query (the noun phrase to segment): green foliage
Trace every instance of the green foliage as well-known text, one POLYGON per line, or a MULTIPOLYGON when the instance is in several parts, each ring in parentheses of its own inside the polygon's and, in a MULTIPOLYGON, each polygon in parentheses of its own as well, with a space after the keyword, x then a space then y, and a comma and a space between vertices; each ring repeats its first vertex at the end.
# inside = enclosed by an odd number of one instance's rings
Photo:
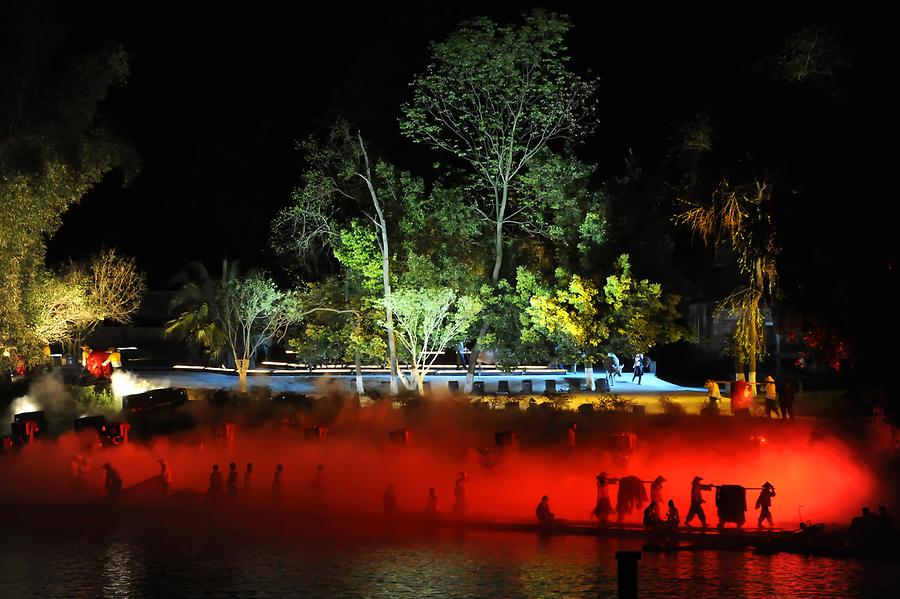
POLYGON ((404 197, 402 217, 398 223, 405 255, 405 264, 401 264, 400 282, 407 287, 436 287, 447 286, 469 293, 474 293, 484 276, 484 262, 480 254, 483 240, 480 216, 466 199, 464 189, 436 184, 429 194, 408 194, 404 197))
POLYGON ((586 359, 600 364, 608 352, 624 353, 645 352, 658 343, 670 343, 685 337, 688 331, 680 322, 680 315, 677 308, 681 298, 676 295, 663 293, 661 285, 633 277, 627 255, 621 255, 617 262, 617 273, 608 277, 602 289, 589 279, 560 270, 557 274, 555 288, 537 288, 526 311, 534 329, 544 332, 556 347, 555 356, 565 361, 586 359))
POLYGON ((570 27, 567 20, 556 15, 536 11, 527 15, 521 25, 500 26, 486 18, 478 18, 464 24, 444 41, 433 44, 431 61, 425 72, 412 82, 413 101, 403 107, 402 132, 415 140, 446 151, 470 163, 480 175, 492 182, 509 181, 551 138, 576 136, 590 120, 592 110, 587 101, 595 89, 595 83, 583 80, 569 70, 569 60, 564 38, 570 27))
POLYGON ((237 263, 224 260, 219 278, 214 278, 202 263, 196 262, 187 265, 184 271, 175 277, 174 282, 180 286, 170 307, 170 312, 176 315, 166 323, 166 335, 171 335, 199 347, 209 364, 219 363, 226 346, 226 340, 223 325, 217 320, 216 307, 220 287, 226 282, 239 276, 239 269, 237 263))
POLYGON ((501 369, 510 370, 522 364, 539 363, 555 357, 556 353, 546 331, 536 326, 530 315, 530 301, 533 296, 547 293, 546 288, 540 284, 532 272, 521 267, 517 271, 515 287, 506 280, 502 280, 494 287, 484 285, 479 296, 484 306, 482 313, 484 320, 489 326, 489 331, 482 340, 483 347, 497 350, 497 364, 501 369))
POLYGON ((302 309, 300 327, 291 335, 290 344, 302 362, 313 365, 325 363, 355 363, 357 356, 362 364, 380 364, 385 362, 387 350, 383 335, 384 331, 379 325, 379 305, 374 296, 365 294, 362 290, 353 286, 348 278, 331 277, 319 284, 309 285, 297 296, 302 309), (336 307, 344 307, 340 311, 336 307))
POLYGON ((310 273, 317 274, 327 254, 327 248, 335 242, 337 223, 337 209, 334 203, 335 188, 332 180, 320 172, 313 170, 306 173, 304 184, 291 192, 292 202, 278 213, 272 223, 271 230, 270 245, 276 255, 280 257, 288 270, 298 278, 310 273))
POLYGON ((606 354, 604 347, 608 337, 607 323, 601 315, 602 304, 599 290, 593 283, 577 275, 569 277, 564 275, 559 279, 567 281, 552 292, 532 296, 528 312, 536 327, 546 330, 551 338, 560 349, 561 357, 567 361, 583 358, 595 362, 600 361, 606 354))
POLYGON ((405 354, 412 368, 414 380, 421 392, 424 380, 438 356, 453 342, 461 339, 482 308, 481 302, 477 298, 470 296, 459 296, 454 290, 447 288, 428 289, 418 288, 398 288, 391 296, 389 303, 396 320, 396 329, 399 349, 405 354))
POLYGON ((315 367, 326 364, 344 363, 347 344, 347 332, 344 327, 336 327, 307 323, 300 329, 298 337, 289 340, 290 347, 297 353, 297 357, 300 362, 315 367))
POLYGON ((240 360, 247 360, 263 345, 274 339, 281 339, 286 333, 287 327, 301 318, 301 308, 297 294, 281 292, 270 278, 258 273, 239 275, 236 265, 224 261, 221 278, 215 281, 201 264, 190 265, 190 273, 184 276, 184 283, 171 308, 180 313, 168 323, 167 334, 176 334, 203 347, 211 360, 220 355, 221 348, 228 347, 237 365, 240 360))
POLYGON ((593 106, 589 101, 596 83, 584 80, 570 70, 564 38, 569 29, 568 20, 551 13, 532 11, 520 25, 499 26, 485 17, 467 22, 445 40, 432 45, 432 58, 425 72, 412 82, 413 101, 403 106, 402 132, 413 140, 444 151, 466 163, 474 207, 494 241, 490 254, 494 259, 491 283, 497 285, 503 261, 506 229, 515 229, 560 238, 564 228, 547 215, 555 213, 567 218, 571 201, 560 183, 577 178, 570 161, 555 158, 547 145, 554 140, 575 140, 593 126, 593 106))
POLYGON ((333 248, 334 257, 358 279, 362 289, 369 293, 378 292, 383 286, 382 269, 382 257, 379 250, 376 232, 371 226, 366 226, 357 219, 352 219, 348 228, 339 229, 339 240, 333 248))
POLYGON ((598 411, 613 411, 626 412, 631 411, 634 405, 633 400, 626 398, 614 393, 604 392, 592 397, 590 401, 598 411))
POLYGON ((822 26, 808 26, 794 32, 786 38, 775 60, 775 75, 788 81, 801 83, 811 81, 823 85, 832 84, 838 73, 850 65, 849 53, 839 42, 832 31, 822 26))
POLYGON ((89 299, 87 280, 77 271, 72 271, 61 276, 48 271, 39 271, 27 289, 26 296, 28 304, 27 313, 32 315, 35 336, 43 344, 48 345, 55 342, 65 342, 73 339, 84 326, 95 318, 95 311, 89 299))
POLYGON ((214 310, 215 316, 224 331, 226 342, 234 357, 236 364, 241 360, 249 360, 258 348, 272 339, 283 337, 289 324, 299 319, 299 309, 296 296, 279 290, 272 280, 260 274, 231 279, 223 282, 218 288, 214 310))
POLYGON ((40 348, 44 341, 36 332, 37 320, 42 318, 28 292, 46 284, 44 261, 46 239, 57 231, 67 208, 78 201, 109 172, 117 167, 126 167, 126 179, 136 171, 138 162, 132 147, 111 134, 101 121, 99 107, 110 89, 124 84, 128 74, 128 58, 120 46, 109 44, 96 54, 77 54, 55 46, 61 38, 40 30, 42 23, 21 23, 28 44, 19 48, 12 39, 0 63, 0 75, 7 90, 18 90, 0 95, 0 172, 0 313, 0 362, 5 361, 4 354, 21 355, 30 360, 41 359, 40 348))
POLYGON ((687 327, 682 323, 678 307, 681 300, 680 296, 663 292, 660 284, 652 283, 645 279, 636 279, 632 273, 628 256, 623 254, 617 260, 618 273, 608 277, 603 290, 605 302, 608 307, 606 320, 609 333, 608 350, 617 353, 647 352, 654 345, 672 343, 688 337, 687 327))
POLYGON ((74 386, 70 388, 76 404, 79 409, 86 411, 101 409, 113 409, 116 405, 116 401, 111 389, 106 387, 84 386, 74 386))

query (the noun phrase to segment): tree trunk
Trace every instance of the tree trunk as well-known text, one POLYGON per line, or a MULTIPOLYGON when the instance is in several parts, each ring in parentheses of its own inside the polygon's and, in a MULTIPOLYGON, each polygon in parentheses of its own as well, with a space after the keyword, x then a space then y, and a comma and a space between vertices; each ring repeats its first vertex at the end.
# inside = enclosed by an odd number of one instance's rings
MULTIPOLYGON (((756 381, 758 350, 759 342, 757 326, 760 316, 760 303, 762 299, 764 288, 764 284, 761 266, 761 260, 757 258, 754 264, 754 288, 756 292, 755 300, 752 313, 752 325, 750 328, 750 349, 748 358, 749 380, 753 397, 757 396, 756 381)), ((763 334, 765 330, 763 326, 763 334)))
POLYGON ((752 396, 756 397, 757 393, 756 384, 757 356, 757 331, 755 319, 750 328, 750 349, 748 359, 748 383, 749 381, 752 396))
MULTIPOLYGON (((508 198, 508 183, 504 183, 502 193, 500 205, 497 215, 497 220, 495 224, 495 262, 492 273, 492 286, 496 286, 499 278, 503 257, 503 225, 505 218, 505 211, 508 198)), ((471 393, 473 386, 480 340, 487 332, 489 327, 486 321, 482 326, 476 339, 470 355, 470 361, 465 383, 464 390, 467 393, 471 393)))
POLYGON ((734 348, 734 361, 735 381, 744 381, 744 365, 741 359, 740 352, 740 346, 735 337, 734 348))
POLYGON ((415 387, 418 392, 419 396, 424 396, 424 378, 421 372, 415 362, 411 367, 411 384, 415 384, 415 387))
POLYGON ((247 379, 247 372, 249 368, 250 360, 248 359, 236 359, 236 368, 238 372, 239 378, 239 390, 242 392, 246 392, 248 390, 247 379))
POLYGON ((386 221, 373 183, 369 161, 366 149, 360 132, 358 135, 358 139, 365 163, 366 173, 365 180, 375 209, 378 217, 381 240, 382 264, 386 322, 391 377, 390 382, 391 394, 396 395, 398 391, 398 363, 392 313, 390 306, 391 293, 388 237, 386 221))
POLYGON ((363 383, 363 379, 361 369, 361 360, 360 353, 357 351, 354 356, 355 367, 356 393, 363 396, 365 392, 363 383))
POLYGON ((595 382, 593 374, 593 368, 591 360, 585 359, 585 374, 586 386, 591 392, 596 390, 595 382))
POLYGON ((488 327, 486 322, 482 324, 475 342, 471 350, 470 357, 464 389, 465 393, 471 393, 473 386, 475 373, 477 365, 477 360, 480 349, 479 348, 479 340, 487 333, 488 327))
MULTIPOLYGON (((492 284, 495 285, 499 279, 500 270, 502 265, 503 251, 503 216, 498 215, 498 220, 495 229, 495 264, 492 273, 492 284)), ((506 196, 506 189, 504 189, 504 196, 502 205, 505 210, 506 196)))

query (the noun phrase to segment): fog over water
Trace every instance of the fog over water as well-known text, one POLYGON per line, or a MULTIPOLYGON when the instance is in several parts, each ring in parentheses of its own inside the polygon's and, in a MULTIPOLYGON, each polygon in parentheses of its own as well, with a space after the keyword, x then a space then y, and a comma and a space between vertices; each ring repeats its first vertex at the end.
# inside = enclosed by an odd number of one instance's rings
MULTIPOLYGON (((876 506, 885 495, 867 455, 877 447, 811 421, 793 424, 729 418, 633 418, 627 415, 561 413, 551 410, 483 410, 448 396, 398 409, 386 401, 360 407, 351 398, 328 393, 313 406, 302 410, 250 397, 240 406, 191 401, 184 409, 196 421, 194 428, 110 449, 89 448, 90 437, 67 433, 0 457, 0 505, 12 522, 2 535, 16 542, 0 544, 0 596, 86 597, 99 595, 160 596, 288 595, 303 591, 340 597, 501 596, 508 597, 611 596, 615 589, 615 550, 640 548, 641 541, 394 527, 382 517, 382 494, 393 483, 400 513, 422 514, 429 486, 437 490, 440 517, 451 518, 457 473, 467 471, 467 519, 533 522, 536 503, 546 493, 558 518, 587 522, 596 499, 595 476, 602 469, 614 476, 665 477, 664 497, 674 499, 685 518, 692 478, 698 474, 710 483, 757 487, 770 480, 777 490, 772 509, 777 527, 793 528, 800 519, 846 525, 862 504, 876 506), (237 500, 212 505, 205 496, 213 463, 227 476, 229 462, 236 462, 240 486, 237 500), (126 487, 118 506, 109 506, 103 495, 104 462, 120 471, 126 487), (161 457, 171 467, 172 485, 165 503, 143 483, 159 474, 161 457), (610 451, 608 439, 613 432, 635 432, 639 442, 629 459, 610 451), (77 454, 91 461, 83 488, 73 490, 72 457, 77 454), (279 510, 272 505, 272 479, 276 464, 284 465, 284 491, 279 510), (495 431, 520 430, 519 449, 494 448, 495 431), (316 493, 311 485, 321 463, 325 513, 314 517, 316 493), (234 423, 234 438, 230 443, 212 438, 214 424, 234 423), (578 444, 573 453, 564 446, 569 420, 579 421, 578 444), (324 441, 304 440, 304 429, 318 423, 329 428, 324 441), (409 446, 389 441, 389 430, 410 429, 409 446), (246 463, 254 464, 249 492, 243 489, 246 463), (492 447, 492 468, 487 467, 478 449, 492 447)), ((900 583, 894 570, 877 563, 727 551, 688 551, 665 555, 645 553, 640 565, 642 596, 739 596, 878 597, 900 583)), ((748 490, 747 527, 756 526, 755 491, 748 490)), ((716 524, 714 493, 709 491, 705 508, 710 525, 716 524)), ((640 513, 632 513, 625 522, 640 523, 640 513)))

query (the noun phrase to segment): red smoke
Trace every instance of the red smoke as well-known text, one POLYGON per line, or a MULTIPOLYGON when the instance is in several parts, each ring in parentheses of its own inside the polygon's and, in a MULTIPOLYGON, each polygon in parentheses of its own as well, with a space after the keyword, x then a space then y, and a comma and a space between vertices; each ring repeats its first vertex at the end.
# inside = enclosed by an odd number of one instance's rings
MULTIPOLYGON (((228 462, 237 462, 241 489, 246 462, 254 463, 253 501, 268 501, 276 463, 285 465, 284 506, 301 510, 312 509, 312 482, 317 464, 325 465, 325 496, 331 513, 378 514, 386 485, 394 483, 400 511, 423 511, 429 486, 436 487, 442 513, 449 514, 453 506, 454 479, 459 471, 468 471, 468 517, 532 521, 540 496, 549 494, 551 508, 560 519, 587 520, 595 502, 595 476, 602 468, 614 476, 633 474, 647 480, 664 475, 664 497, 674 499, 684 517, 687 513, 691 478, 700 474, 706 483, 757 486, 768 480, 777 487, 772 509, 777 526, 795 526, 801 504, 804 519, 846 524, 862 505, 878 505, 875 477, 860 456, 864 449, 814 431, 809 425, 728 418, 631 419, 620 416, 580 416, 578 447, 573 455, 565 451, 566 427, 573 415, 550 412, 537 414, 480 411, 448 401, 399 411, 386 403, 365 408, 345 407, 330 417, 300 412, 298 428, 285 428, 270 421, 260 425, 238 424, 233 446, 213 444, 209 424, 201 424, 193 431, 113 449, 83 451, 83 441, 72 433, 0 458, 1 501, 9 506, 69 501, 70 459, 77 450, 93 460, 91 483, 95 497, 102 495, 103 463, 109 461, 122 474, 125 488, 159 473, 158 458, 166 458, 173 476, 172 492, 185 488, 205 493, 212 463, 227 477, 228 462), (497 453, 499 468, 492 472, 483 467, 477 449, 493 445, 493 432, 506 429, 521 430, 521 448, 497 453), (605 441, 612 431, 636 431, 639 441, 635 454, 625 463, 607 451, 605 441), (302 428, 318 422, 329 427, 327 441, 304 441, 302 428), (412 429, 412 445, 405 447, 389 443, 388 431, 404 427, 412 429)), ((748 491, 747 526, 755 526, 758 512, 752 508, 758 491, 748 491)), ((709 525, 716 525, 714 492, 708 492, 705 507, 709 525)), ((640 523, 640 514, 632 514, 626 522, 640 523)))

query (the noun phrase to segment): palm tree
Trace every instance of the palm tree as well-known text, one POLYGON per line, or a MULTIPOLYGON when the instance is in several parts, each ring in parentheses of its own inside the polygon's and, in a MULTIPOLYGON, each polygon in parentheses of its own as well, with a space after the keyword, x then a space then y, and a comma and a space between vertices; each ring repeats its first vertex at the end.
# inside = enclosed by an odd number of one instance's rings
POLYGON ((220 322, 216 319, 215 305, 218 300, 218 291, 222 285, 239 277, 239 267, 236 261, 229 262, 226 258, 222 263, 221 275, 215 279, 201 262, 188 263, 184 270, 173 278, 172 284, 178 286, 178 291, 170 306, 170 313, 176 315, 166 323, 165 334, 175 336, 185 342, 199 347, 205 356, 208 364, 215 364, 225 355, 226 339, 225 332, 220 322))
POLYGON ((736 380, 744 380, 744 362, 748 367, 748 380, 755 395, 757 360, 764 357, 766 350, 763 313, 765 297, 774 295, 777 283, 776 258, 778 251, 770 208, 772 197, 770 185, 765 181, 756 180, 752 183, 734 187, 727 179, 723 179, 715 188, 708 203, 685 202, 692 206, 676 216, 676 222, 687 225, 708 245, 717 249, 729 241, 737 257, 741 274, 747 276, 747 284, 740 287, 719 303, 716 313, 736 315, 737 319, 734 336, 736 380))

